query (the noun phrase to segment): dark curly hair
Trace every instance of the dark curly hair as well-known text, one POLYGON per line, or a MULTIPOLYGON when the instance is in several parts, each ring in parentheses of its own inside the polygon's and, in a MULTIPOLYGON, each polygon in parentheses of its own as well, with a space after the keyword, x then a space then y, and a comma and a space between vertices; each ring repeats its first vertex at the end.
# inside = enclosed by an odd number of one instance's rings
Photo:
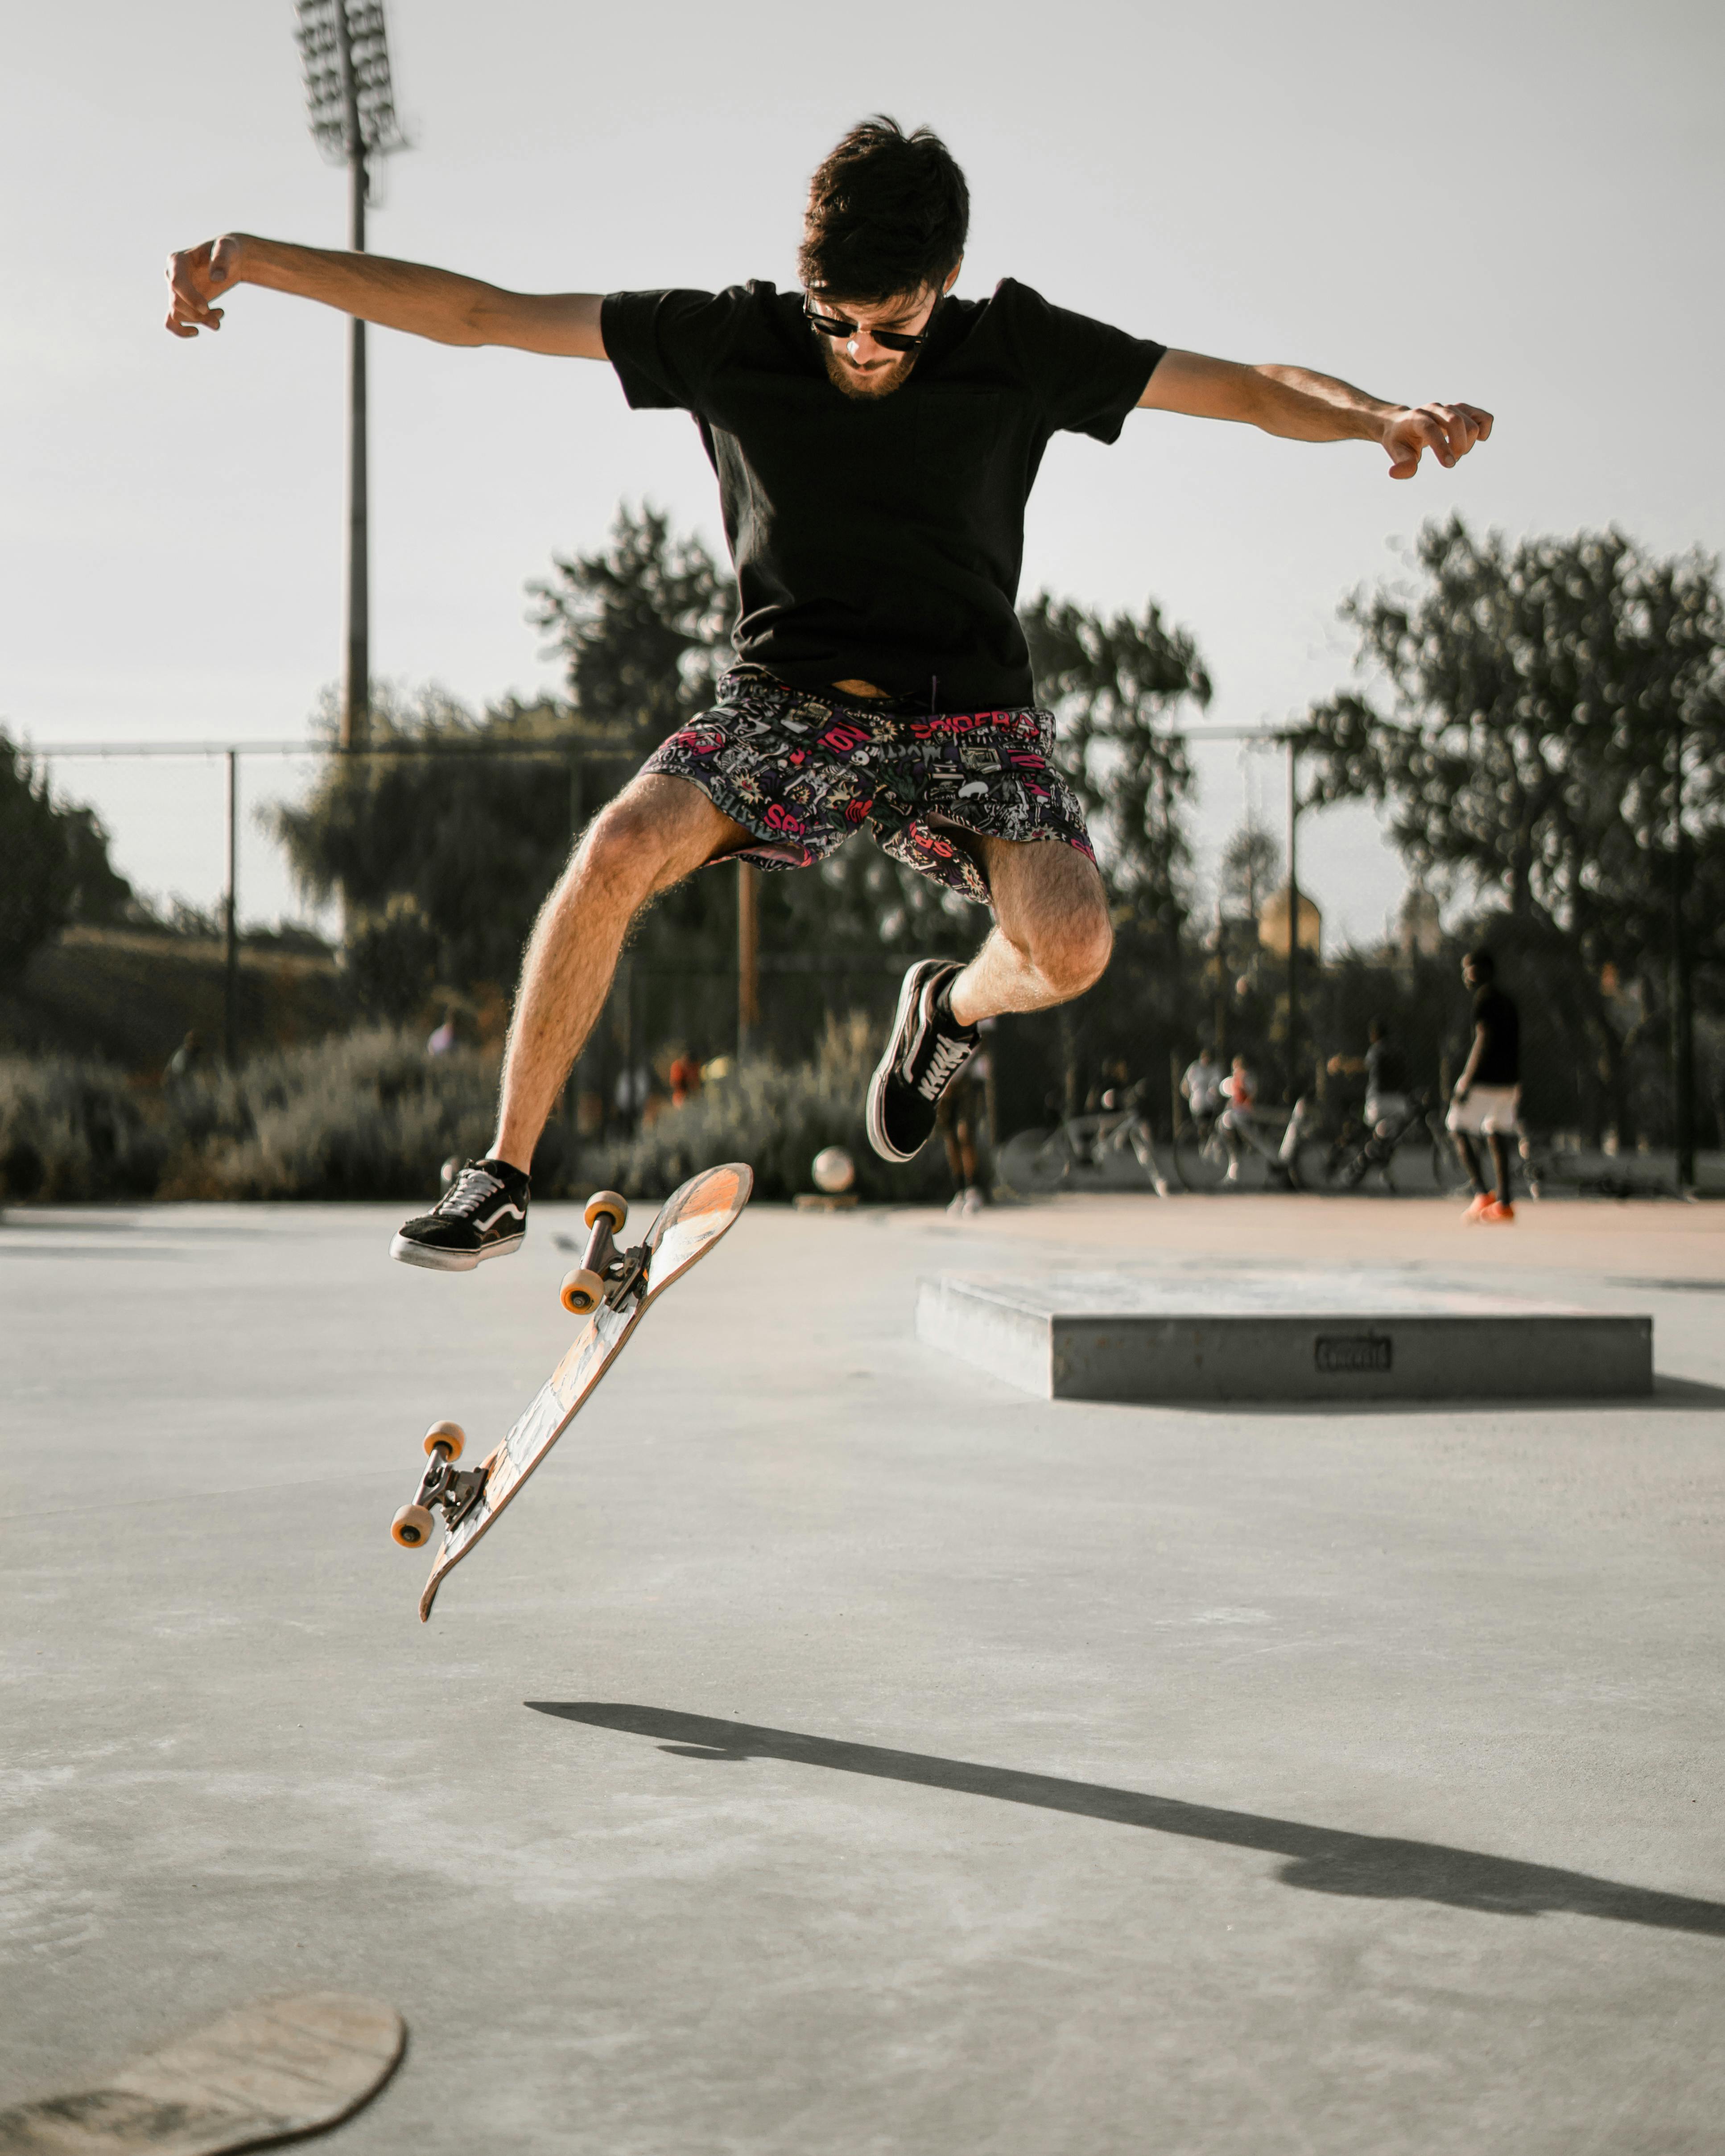
POLYGON ((970 198, 963 174, 942 140, 927 126, 907 136, 892 118, 878 114, 849 131, 812 176, 798 271, 807 288, 859 303, 875 304, 942 284, 963 253, 968 231, 970 198))

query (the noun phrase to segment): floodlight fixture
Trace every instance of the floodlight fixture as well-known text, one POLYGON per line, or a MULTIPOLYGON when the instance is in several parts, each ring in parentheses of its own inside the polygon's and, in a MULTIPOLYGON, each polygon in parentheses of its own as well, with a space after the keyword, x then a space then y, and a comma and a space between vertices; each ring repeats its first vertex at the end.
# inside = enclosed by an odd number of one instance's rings
POLYGON ((408 146, 395 110, 382 0, 296 0, 297 38, 302 57, 311 131, 325 157, 334 164, 352 163, 357 152, 367 159, 408 146))

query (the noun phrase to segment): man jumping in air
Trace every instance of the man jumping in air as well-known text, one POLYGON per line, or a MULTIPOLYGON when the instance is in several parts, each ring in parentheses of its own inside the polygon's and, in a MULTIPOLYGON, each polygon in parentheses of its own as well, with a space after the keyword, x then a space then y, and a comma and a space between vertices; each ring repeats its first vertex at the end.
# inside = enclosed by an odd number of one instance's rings
POLYGON ((245 283, 294 294, 432 341, 611 362, 630 406, 689 410, 715 471, 741 598, 735 665, 711 708, 667 740, 584 833, 531 932, 513 1012, 493 1148, 394 1239, 394 1256, 435 1269, 466 1270, 523 1240, 535 1143, 607 995, 629 922, 651 899, 701 865, 738 855, 771 870, 812 865, 864 824, 890 856, 993 908, 995 925, 968 963, 929 957, 910 967, 866 1106, 870 1142, 886 1160, 908 1161, 932 1134, 939 1098, 975 1050, 983 1018, 1049 1007, 1083 993, 1105 969, 1112 938, 1104 892, 1078 803, 1053 765, 1053 716, 1039 707, 1015 607, 1025 504, 1050 438, 1064 429, 1112 443, 1134 407, 1248 423, 1287 439, 1379 443, 1394 478, 1412 478, 1427 449, 1448 468, 1491 431, 1491 415, 1465 403, 1391 404, 1301 367, 1235 364, 1165 346, 1057 307, 1010 279, 983 300, 953 297, 968 228, 968 186, 941 140, 876 117, 850 132, 813 177, 798 262, 802 287, 523 295, 434 268, 233 234, 170 257, 168 330, 185 338, 221 326, 220 299, 245 283))

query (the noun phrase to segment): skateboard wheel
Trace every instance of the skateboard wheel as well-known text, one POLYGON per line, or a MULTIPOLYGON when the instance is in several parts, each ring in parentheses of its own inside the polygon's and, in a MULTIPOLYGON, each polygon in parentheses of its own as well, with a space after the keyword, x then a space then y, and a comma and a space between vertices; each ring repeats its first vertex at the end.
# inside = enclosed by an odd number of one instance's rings
POLYGON ((562 1285, 560 1298, 564 1308, 572 1314, 584 1317, 592 1313, 602 1301, 606 1286, 599 1275, 588 1269, 578 1269, 567 1275, 562 1285))
POLYGON ((395 1516, 391 1532, 393 1540, 403 1548, 414 1548, 421 1547, 431 1539, 435 1527, 433 1517, 428 1509, 417 1504, 409 1504, 402 1507, 395 1516))
POLYGON ((439 1420, 430 1428, 424 1441, 424 1449, 428 1456, 433 1455, 439 1446, 446 1448, 448 1457, 451 1461, 459 1460, 465 1449, 465 1432, 459 1424, 449 1420, 439 1420))
POLYGON ((608 1215, 614 1235, 620 1234, 627 1220, 629 1209, 626 1200, 616 1192, 602 1190, 593 1194, 587 1202, 583 1216, 586 1225, 591 1229, 602 1215, 608 1215))

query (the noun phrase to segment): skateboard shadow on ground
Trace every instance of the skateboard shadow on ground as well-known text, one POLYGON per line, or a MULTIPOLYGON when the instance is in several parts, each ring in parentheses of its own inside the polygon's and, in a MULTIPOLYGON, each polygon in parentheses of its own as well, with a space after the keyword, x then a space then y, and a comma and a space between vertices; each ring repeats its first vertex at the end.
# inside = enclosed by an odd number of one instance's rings
POLYGON ((1355 1833, 1030 1773, 883 1748, 643 1706, 598 1702, 527 1702, 536 1712, 654 1739, 677 1757, 733 1762, 766 1758, 976 1795, 1281 1856, 1289 1860, 1276 1875, 1283 1883, 1320 1892, 1388 1900, 1418 1900, 1518 1917, 1568 1912, 1725 1938, 1725 1905, 1470 1851, 1355 1833))

